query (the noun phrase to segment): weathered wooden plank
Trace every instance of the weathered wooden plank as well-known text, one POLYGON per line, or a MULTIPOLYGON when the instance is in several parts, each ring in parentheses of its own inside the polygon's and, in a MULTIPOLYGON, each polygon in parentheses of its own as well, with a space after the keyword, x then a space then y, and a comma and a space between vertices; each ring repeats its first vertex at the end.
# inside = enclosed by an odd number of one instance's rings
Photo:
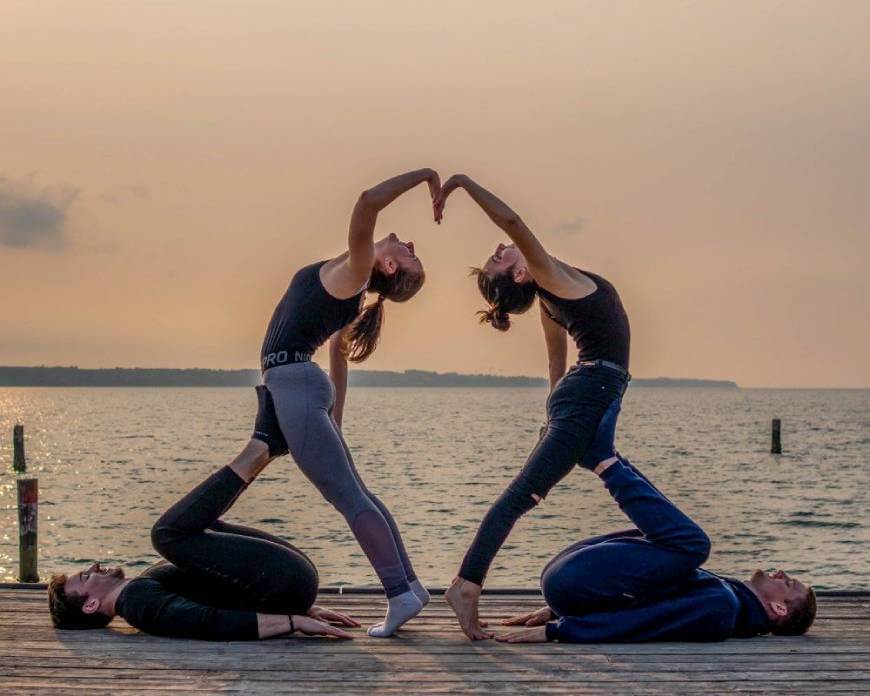
MULTIPOLYGON (((167 692, 324 693, 426 693, 511 691, 517 693, 721 693, 769 691, 783 693, 852 693, 870 690, 870 600, 866 597, 821 597, 818 622, 809 636, 795 639, 773 637, 709 644, 575 645, 556 644, 508 646, 490 641, 472 644, 463 637, 442 597, 436 597, 426 611, 395 639, 380 641, 367 638, 360 629, 354 642, 289 638, 249 643, 211 643, 165 639, 141 634, 117 620, 109 630, 77 632, 54 631, 48 618, 44 591, 1 589, 0 600, 0 689, 28 693, 89 690, 119 693, 167 692)), ((488 595, 482 600, 482 614, 492 620, 490 628, 497 632, 512 630, 496 623, 502 618, 540 606, 540 596, 488 595)), ((343 610, 368 623, 381 618, 386 604, 378 594, 320 596, 318 603, 343 610)))
POLYGON ((279 638, 268 641, 245 643, 202 643, 159 638, 133 633, 102 636, 98 638, 80 639, 65 631, 60 639, 43 636, 39 639, 0 641, 3 650, 18 645, 30 650, 53 649, 59 645, 78 650, 149 650, 156 646, 175 651, 182 650, 186 653, 227 651, 240 654, 274 651, 312 652, 329 651, 370 652, 378 654, 405 653, 412 650, 443 654, 488 654, 495 650, 520 650, 545 654, 640 654, 761 655, 771 656, 824 654, 833 652, 870 653, 867 641, 828 641, 799 645, 793 639, 789 645, 786 639, 762 638, 753 641, 751 646, 745 645, 745 641, 729 641, 719 644, 671 643, 636 644, 590 644, 586 645, 544 644, 517 646, 509 646, 490 641, 471 644, 458 633, 446 638, 421 634, 415 639, 404 635, 374 644, 359 632, 357 640, 350 642, 321 639, 279 638))
MULTIPOLYGON (((184 659, 184 668, 166 664, 170 658, 165 657, 157 661, 96 658, 88 660, 82 657, 61 659, 38 660, 4 659, 0 663, 0 674, 18 674, 23 669, 41 674, 49 674, 61 668, 69 674, 78 674, 78 670, 90 670, 126 676, 146 670, 150 673, 169 675, 170 680, 181 669, 212 673, 228 671, 259 678, 272 673, 296 672, 313 673, 328 677, 335 673, 378 673, 388 671, 398 671, 408 675, 440 673, 447 669, 454 674, 470 673, 479 674, 484 667, 490 671, 554 674, 573 679, 584 678, 590 670, 600 674, 620 675, 656 673, 749 673, 765 679, 770 672, 769 666, 761 663, 722 661, 692 662, 652 661, 639 663, 610 661, 603 655, 600 660, 586 659, 563 660, 555 670, 549 663, 516 657, 494 661, 474 660, 468 655, 452 661, 431 658, 377 660, 348 656, 339 659, 325 654, 313 660, 254 657, 240 665, 235 658, 184 659)), ((870 675, 866 660, 777 663, 777 671, 791 674, 793 678, 814 678, 823 673, 866 678, 870 685, 870 675)))
MULTIPOLYGON (((72 667, 54 668, 21 667, 4 667, 0 672, 0 678, 19 678, 23 677, 68 679, 112 680, 119 678, 152 679, 159 676, 172 686, 183 683, 199 683, 204 677, 228 680, 243 678, 256 682, 321 681, 324 677, 324 671, 301 668, 281 670, 258 670, 216 669, 207 671, 176 668, 157 671, 139 668, 122 670, 72 667)), ((543 678, 542 674, 520 668, 511 668, 501 665, 496 669, 479 669, 467 673, 450 670, 427 672, 391 668, 374 671, 357 670, 343 675, 348 684, 401 684, 409 681, 445 683, 451 682, 462 683, 470 678, 495 683, 538 682, 543 678)), ((669 682, 682 683, 702 680, 712 682, 758 681, 759 674, 751 671, 731 670, 712 670, 703 672, 665 671, 621 672, 587 671, 579 672, 550 666, 549 677, 558 681, 568 681, 574 678, 585 683, 602 682, 610 683, 669 682)), ((815 674, 787 671, 776 668, 762 674, 765 681, 787 680, 795 683, 822 680, 829 682, 870 680, 870 673, 865 670, 820 671, 815 674)))

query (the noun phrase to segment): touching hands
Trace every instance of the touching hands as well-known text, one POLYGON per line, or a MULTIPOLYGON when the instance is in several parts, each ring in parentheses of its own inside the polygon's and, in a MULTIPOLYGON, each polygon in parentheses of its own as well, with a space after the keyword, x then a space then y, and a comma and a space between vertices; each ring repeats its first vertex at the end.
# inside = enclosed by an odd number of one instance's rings
POLYGON ((433 197, 433 211, 435 220, 439 225, 443 218, 443 213, 447 198, 452 191, 463 186, 466 179, 465 175, 457 174, 450 177, 440 188, 438 195, 433 197))
POLYGON ((426 180, 429 188, 430 196, 433 202, 434 207, 434 202, 440 194, 441 188, 440 178, 437 172, 431 169, 427 169, 426 172, 428 176, 426 180))

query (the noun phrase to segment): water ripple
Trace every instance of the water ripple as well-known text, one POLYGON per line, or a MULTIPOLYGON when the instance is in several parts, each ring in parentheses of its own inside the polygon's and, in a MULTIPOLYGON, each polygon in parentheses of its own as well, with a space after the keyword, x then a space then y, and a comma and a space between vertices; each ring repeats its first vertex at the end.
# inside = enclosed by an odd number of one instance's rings
MULTIPOLYGON (((617 446, 708 532, 715 544, 708 568, 739 576, 757 567, 793 569, 820 587, 870 588, 870 554, 862 553, 869 541, 870 391, 631 389, 626 395, 617 446), (769 456, 770 418, 782 418, 785 455, 769 456)), ((10 433, 14 422, 25 422, 29 468, 40 479, 40 567, 45 576, 96 560, 119 559, 133 572, 157 559, 147 533, 162 511, 235 454, 248 437, 256 402, 251 389, 62 389, 0 388, 0 433, 10 433)), ((362 478, 393 511, 420 576, 432 585, 445 585, 453 577, 485 511, 523 465, 544 419, 544 390, 430 389, 358 389, 350 392, 344 428, 362 478)), ((275 461, 232 509, 227 521, 257 526, 288 539, 316 560, 323 584, 375 584, 376 578, 342 518, 325 502, 288 456, 275 461)), ((544 561, 578 538, 626 527, 628 523, 596 478, 578 468, 516 526, 487 581, 492 585, 535 586, 544 561)), ((0 578, 15 579, 18 540, 14 478, 6 464, 0 491, 0 578)), ((8 435, 3 437, 5 462, 9 457, 8 435)))

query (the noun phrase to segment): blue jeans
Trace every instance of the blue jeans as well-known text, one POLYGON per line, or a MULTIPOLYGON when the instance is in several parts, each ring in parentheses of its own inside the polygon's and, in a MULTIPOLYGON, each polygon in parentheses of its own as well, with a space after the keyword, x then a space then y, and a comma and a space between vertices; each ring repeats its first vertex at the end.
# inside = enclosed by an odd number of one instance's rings
POLYGON ((568 474, 581 459, 592 442, 604 413, 614 400, 621 398, 628 384, 628 376, 620 371, 601 365, 572 367, 552 391, 547 401, 548 422, 546 431, 533 450, 523 468, 486 514, 460 568, 459 576, 481 585, 492 562, 517 520, 537 504, 533 494, 543 499, 551 489, 568 474))
POLYGON ((687 577, 707 559, 710 549, 710 540, 699 526, 681 511, 624 458, 605 470, 602 479, 611 495, 636 528, 583 540, 565 549, 547 564, 541 576, 542 590, 548 605, 557 616, 579 616, 587 613, 627 607, 650 597, 687 577))

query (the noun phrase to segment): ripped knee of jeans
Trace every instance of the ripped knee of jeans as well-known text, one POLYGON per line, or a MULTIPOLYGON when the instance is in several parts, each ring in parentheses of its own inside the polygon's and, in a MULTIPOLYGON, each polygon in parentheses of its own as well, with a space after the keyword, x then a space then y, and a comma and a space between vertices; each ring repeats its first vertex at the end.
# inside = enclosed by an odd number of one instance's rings
POLYGON ((540 484, 535 484, 521 474, 508 486, 508 494, 515 500, 522 500, 524 505, 529 502, 529 508, 536 506, 544 500, 548 491, 542 490, 540 484))

